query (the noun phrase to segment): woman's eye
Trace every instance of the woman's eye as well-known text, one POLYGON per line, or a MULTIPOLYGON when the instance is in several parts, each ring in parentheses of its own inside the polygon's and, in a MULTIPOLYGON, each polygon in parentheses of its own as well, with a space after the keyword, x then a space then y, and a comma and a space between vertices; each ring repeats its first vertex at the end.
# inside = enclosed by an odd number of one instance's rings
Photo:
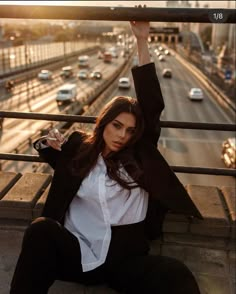
POLYGON ((115 123, 113 123, 113 126, 118 129, 120 128, 120 125, 115 123))
POLYGON ((128 133, 132 135, 136 132, 135 131, 134 129, 130 129, 129 131, 128 129, 128 133))

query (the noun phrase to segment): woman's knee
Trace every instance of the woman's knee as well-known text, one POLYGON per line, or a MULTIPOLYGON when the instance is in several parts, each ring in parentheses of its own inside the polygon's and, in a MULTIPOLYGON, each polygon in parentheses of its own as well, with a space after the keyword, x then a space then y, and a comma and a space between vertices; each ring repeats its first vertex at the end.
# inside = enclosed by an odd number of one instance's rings
POLYGON ((28 227, 25 232, 24 236, 23 243, 28 242, 40 241, 40 243, 44 241, 53 234, 53 231, 55 231, 59 225, 57 222, 49 218, 42 217, 38 217, 40 218, 35 219, 28 227))

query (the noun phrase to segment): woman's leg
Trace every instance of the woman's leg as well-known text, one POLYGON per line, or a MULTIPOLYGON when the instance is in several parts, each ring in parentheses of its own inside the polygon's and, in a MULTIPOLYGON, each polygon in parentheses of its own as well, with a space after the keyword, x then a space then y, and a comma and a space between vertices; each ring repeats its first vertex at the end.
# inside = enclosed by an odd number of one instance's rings
POLYGON ((121 263, 117 266, 110 269, 109 274, 109 282, 111 287, 119 291, 130 294, 146 293, 155 294, 200 294, 199 288, 193 275, 187 267, 181 262, 173 258, 161 256, 154 256, 148 255, 146 256, 132 257, 121 263))
POLYGON ((49 288, 56 279, 72 280, 78 280, 79 275, 82 271, 81 264, 81 256, 79 243, 76 238, 71 233, 58 223, 51 219, 45 218, 37 218, 27 229, 23 239, 22 248, 11 284, 11 294, 42 294, 47 293, 49 288))

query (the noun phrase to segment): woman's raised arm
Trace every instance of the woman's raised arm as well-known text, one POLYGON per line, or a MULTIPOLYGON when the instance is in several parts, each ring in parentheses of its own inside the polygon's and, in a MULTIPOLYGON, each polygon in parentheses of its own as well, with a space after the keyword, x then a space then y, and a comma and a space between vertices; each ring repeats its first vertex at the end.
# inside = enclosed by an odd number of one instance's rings
POLYGON ((150 27, 149 22, 139 22, 133 21, 130 22, 133 33, 136 39, 139 59, 139 67, 133 68, 132 71, 134 83, 137 99, 141 107, 143 113, 145 124, 144 135, 145 139, 151 142, 156 145, 160 135, 161 130, 160 125, 160 116, 164 108, 164 102, 159 82, 156 71, 155 64, 151 62, 149 50, 148 45, 148 41, 149 31, 150 27))
POLYGON ((131 28, 135 37, 136 37, 138 54, 139 60, 139 66, 150 63, 150 56, 148 46, 148 41, 149 31, 150 27, 149 22, 141 22, 131 21, 130 24, 131 24, 131 28))

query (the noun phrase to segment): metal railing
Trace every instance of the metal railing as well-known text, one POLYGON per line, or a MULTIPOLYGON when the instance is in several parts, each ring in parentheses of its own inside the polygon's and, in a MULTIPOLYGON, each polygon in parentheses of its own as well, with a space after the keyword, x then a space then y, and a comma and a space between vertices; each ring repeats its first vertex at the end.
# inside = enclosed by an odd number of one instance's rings
MULTIPOLYGON (((129 21, 133 20, 140 21, 166 22, 217 23, 236 23, 236 11, 231 9, 181 8, 156 8, 152 7, 148 8, 126 7, 114 7, 56 6, 14 5, 0 5, 0 18, 29 19, 52 19, 75 20, 90 20, 123 21, 129 21)), ((95 117, 90 117, 75 115, 61 115, 34 113, 25 113, 4 111, 0 111, 0 117, 17 118, 57 121, 88 123, 95 123, 95 117)), ((235 131, 236 126, 228 124, 202 123, 167 121, 162 121, 160 125, 164 128, 201 129, 204 130, 235 131)), ((173 170, 177 172, 200 174, 223 175, 236 176, 236 171, 231 169, 213 168, 194 167, 176 166, 172 166, 173 170)), ((19 154, 0 153, 0 159, 21 161, 44 162, 39 156, 19 154)))
MULTIPOLYGON (((54 121, 75 122, 82 123, 95 123, 97 117, 93 116, 72 115, 62 114, 52 114, 32 113, 18 112, 4 111, 0 111, 0 117, 23 119, 41 120, 54 121)), ((201 123, 193 122, 166 121, 161 121, 161 127, 164 128, 194 129, 208 130, 223 131, 236 131, 236 125, 232 124, 201 123)), ((233 169, 217 168, 193 167, 185 166, 171 166, 173 171, 181 173, 202 174, 217 175, 236 176, 236 170, 233 169)), ((0 159, 3 160, 23 161, 30 162, 46 162, 38 156, 25 154, 0 153, 0 159)))
POLYGON ((75 20, 95 20, 118 21, 129 21, 133 20, 140 21, 167 22, 216 23, 236 23, 236 13, 234 9, 224 9, 216 8, 218 9, 195 8, 161 8, 147 7, 142 9, 134 7, 120 7, 112 6, 108 7, 78 6, 61 6, 31 5, 0 5, 0 18, 31 19, 52 19, 75 20))

